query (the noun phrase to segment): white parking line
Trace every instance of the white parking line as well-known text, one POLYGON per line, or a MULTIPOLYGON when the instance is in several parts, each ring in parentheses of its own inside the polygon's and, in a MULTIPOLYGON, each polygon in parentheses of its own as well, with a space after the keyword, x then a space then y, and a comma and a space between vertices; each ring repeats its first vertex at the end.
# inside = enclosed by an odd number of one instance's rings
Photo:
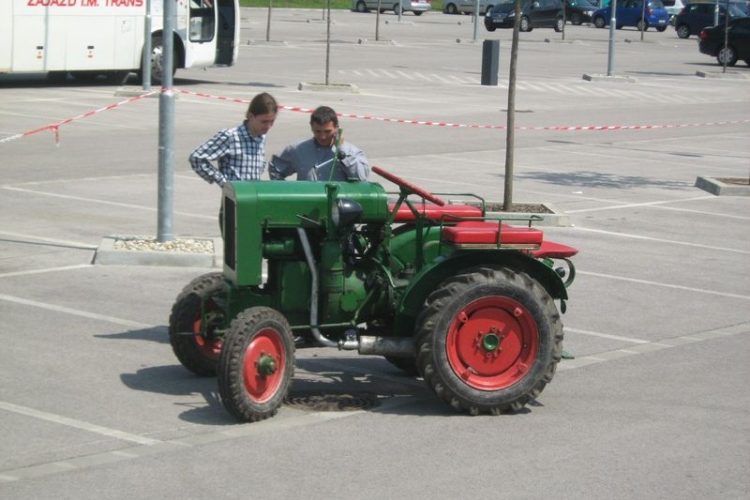
POLYGON ((14 303, 72 315, 111 323, 123 326, 142 329, 147 328, 152 328, 155 326, 114 317, 110 316, 93 313, 45 303, 2 294, 0 294, 0 300, 14 303))
POLYGON ((0 410, 28 416, 62 425, 79 429, 98 434, 143 445, 152 445, 162 442, 158 440, 104 427, 78 420, 10 403, 0 401, 0 410))
POLYGON ((618 276, 606 274, 583 271, 577 271, 578 274, 616 280, 653 286, 657 286, 662 287, 687 291, 712 295, 743 300, 750 300, 750 296, 697 288, 646 280, 631 278, 623 276, 618 276))
POLYGON ((581 231, 620 237, 625 238, 664 243, 703 249, 723 251, 734 253, 750 255, 750 251, 740 249, 724 247, 720 247, 695 243, 651 237, 627 233, 621 233, 603 230, 588 228, 576 227, 576 230, 581 231))
POLYGON ((91 264, 81 264, 77 265, 65 266, 58 267, 39 269, 23 271, 12 272, 0 274, 0 278, 12 277, 19 276, 24 276, 38 274, 42 274, 50 272, 66 271, 92 267, 94 266, 91 264))

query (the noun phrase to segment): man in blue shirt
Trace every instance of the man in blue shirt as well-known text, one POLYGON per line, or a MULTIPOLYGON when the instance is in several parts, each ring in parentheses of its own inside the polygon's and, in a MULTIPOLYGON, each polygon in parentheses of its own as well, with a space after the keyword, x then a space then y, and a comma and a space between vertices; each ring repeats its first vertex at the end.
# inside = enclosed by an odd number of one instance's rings
POLYGON ((272 180, 282 180, 289 176, 296 174, 296 180, 317 181, 367 181, 371 167, 364 153, 354 145, 344 141, 336 113, 331 107, 321 106, 313 111, 310 120, 313 137, 288 145, 281 153, 273 155, 269 165, 269 175, 272 180))

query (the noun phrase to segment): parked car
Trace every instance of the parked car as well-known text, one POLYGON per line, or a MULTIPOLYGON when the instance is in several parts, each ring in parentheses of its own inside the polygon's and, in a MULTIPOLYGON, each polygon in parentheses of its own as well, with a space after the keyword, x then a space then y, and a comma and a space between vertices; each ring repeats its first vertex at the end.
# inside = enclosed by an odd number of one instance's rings
POLYGON ((661 0, 670 17, 670 24, 673 24, 674 19, 676 15, 682 11, 687 5, 691 3, 690 0, 661 0))
POLYGON ((580 25, 584 23, 590 23, 592 19, 592 13, 599 8, 587 0, 566 0, 565 4, 566 12, 566 19, 570 21, 574 25, 580 25))
MULTIPOLYGON (((615 14, 617 24, 615 28, 619 29, 625 26, 635 26, 640 30, 645 31, 650 27, 654 27, 660 32, 665 31, 668 25, 669 15, 664 6, 660 0, 647 0, 645 11, 643 5, 644 0, 623 0, 622 2, 618 1, 615 14)), ((611 19, 611 5, 597 10, 593 14, 593 23, 598 28, 603 28, 609 24, 611 19)))
MULTIPOLYGON (((564 29, 564 22, 562 0, 523 0, 520 23, 520 31, 527 32, 535 28, 554 28, 558 33, 564 29)), ((485 28, 491 32, 498 28, 513 28, 515 17, 515 0, 499 0, 498 4, 488 11, 484 19, 485 28)))
MULTIPOLYGON (((447 14, 474 14, 476 7, 476 0, 444 0, 444 5, 443 12, 447 14)), ((491 9, 498 0, 479 0, 479 15, 485 15, 487 11, 491 9)))
MULTIPOLYGON (((679 38, 687 39, 692 34, 699 34, 702 29, 715 24, 715 9, 716 5, 713 3, 693 3, 686 6, 675 18, 674 24, 676 32, 679 38)), ((730 19, 749 16, 746 10, 747 4, 744 2, 725 2, 719 5, 719 24, 724 24, 727 11, 729 11, 730 19)))
POLYGON ((734 19, 729 21, 728 30, 728 40, 726 46, 724 45, 725 35, 725 25, 721 24, 705 28, 700 32, 699 51, 704 54, 716 57, 718 63, 722 66, 725 62, 729 66, 734 66, 738 60, 744 60, 747 65, 750 66, 750 17, 743 17, 734 19))
MULTIPOLYGON (((399 9, 403 12, 411 12, 415 15, 419 17, 422 13, 431 10, 431 0, 380 0, 380 12, 392 11, 398 15, 399 9)), ((378 10, 378 0, 352 0, 352 10, 358 12, 366 12, 378 10)))

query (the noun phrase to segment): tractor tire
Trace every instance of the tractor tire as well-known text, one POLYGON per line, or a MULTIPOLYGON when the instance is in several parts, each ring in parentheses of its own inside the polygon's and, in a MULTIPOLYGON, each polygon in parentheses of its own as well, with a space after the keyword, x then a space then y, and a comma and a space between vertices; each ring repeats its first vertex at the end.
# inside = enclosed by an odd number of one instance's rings
POLYGON ((474 415, 486 413, 494 415, 521 410, 528 402, 536 398, 553 378, 562 353, 563 326, 553 300, 542 286, 526 274, 503 268, 480 267, 446 280, 428 298, 424 309, 417 320, 417 364, 429 388, 455 409, 474 415))
POLYGON ((218 377, 220 397, 227 411, 241 421, 254 422, 266 419, 275 415, 285 399, 291 384, 294 372, 295 351, 292 331, 285 317, 276 310, 266 307, 252 307, 239 314, 231 323, 225 337, 224 344, 219 361, 219 370, 218 377))
POLYGON ((185 287, 177 297, 171 311, 169 322, 169 341, 177 358, 183 366, 198 376, 208 377, 216 375, 219 356, 222 348, 222 338, 215 334, 215 329, 223 323, 224 318, 222 309, 210 298, 222 290, 223 277, 221 273, 208 273, 195 279, 185 287), (205 318, 208 324, 203 325, 204 317, 201 311, 205 301, 205 318))
POLYGON ((416 358, 393 357, 389 356, 385 356, 385 358, 390 364, 404 372, 404 374, 410 377, 416 377, 421 376, 416 362, 416 358))

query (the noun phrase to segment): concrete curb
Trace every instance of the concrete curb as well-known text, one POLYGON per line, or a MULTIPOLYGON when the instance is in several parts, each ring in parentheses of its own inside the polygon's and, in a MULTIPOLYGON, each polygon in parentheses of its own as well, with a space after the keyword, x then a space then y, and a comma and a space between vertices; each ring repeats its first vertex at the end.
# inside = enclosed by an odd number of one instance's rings
MULTIPOLYGON (((509 221, 513 225, 514 223, 513 218, 523 219, 527 219, 533 216, 538 216, 544 219, 532 222, 532 226, 559 227, 571 227, 570 217, 563 212, 558 210, 552 205, 548 203, 538 203, 552 213, 532 213, 492 212, 487 212, 487 217, 501 217, 509 221)), ((526 221, 518 221, 514 224, 519 225, 526 221)))
POLYGON ((300 82, 298 86, 298 90, 303 91, 313 91, 338 92, 359 93, 359 88, 353 84, 343 84, 333 83, 329 84, 300 82))
POLYGON ((745 186, 725 183, 715 178, 698 176, 696 180, 695 186, 717 196, 750 196, 750 186, 745 186))
POLYGON ((638 83, 638 79, 628 76, 624 76, 593 74, 583 74, 582 79, 586 81, 596 82, 623 83, 638 83))
POLYGON ((735 71, 719 72, 721 71, 696 71, 696 76, 703 78, 731 79, 746 79, 749 77, 742 73, 735 71))
POLYGON ((213 253, 194 253, 174 251, 140 250, 124 250, 115 248, 115 242, 123 237, 113 236, 103 237, 100 245, 97 249, 94 258, 94 264, 107 265, 160 266, 216 268, 223 266, 223 240, 219 238, 193 238, 213 241, 213 253))

